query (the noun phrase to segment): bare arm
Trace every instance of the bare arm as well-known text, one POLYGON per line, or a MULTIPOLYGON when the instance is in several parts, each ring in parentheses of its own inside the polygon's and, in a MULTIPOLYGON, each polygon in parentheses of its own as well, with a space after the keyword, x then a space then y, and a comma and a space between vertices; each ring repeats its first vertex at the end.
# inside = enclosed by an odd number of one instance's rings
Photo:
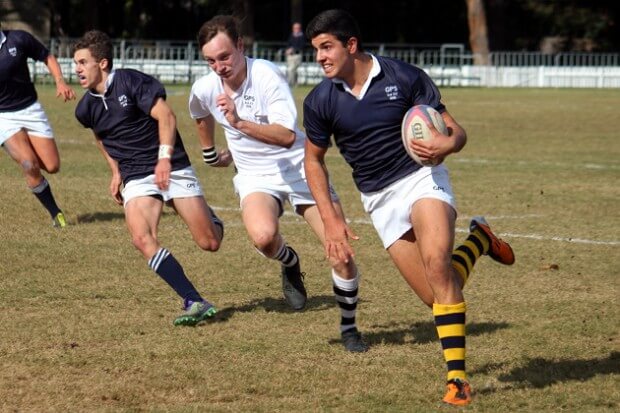
POLYGON ((334 258, 348 262, 354 256, 354 252, 349 242, 349 238, 357 240, 358 238, 348 226, 343 217, 334 207, 330 194, 328 172, 324 161, 324 157, 327 149, 312 144, 310 140, 306 140, 305 149, 304 166, 308 185, 315 200, 325 229, 325 253, 328 258, 334 258))
POLYGON ((227 167, 232 161, 232 157, 228 149, 223 149, 218 154, 215 150, 215 121, 212 115, 208 115, 207 117, 196 119, 196 126, 199 140, 202 148, 204 161, 210 166, 219 167, 227 167))
POLYGON ((290 148, 295 141, 296 136, 294 131, 290 130, 279 124, 265 124, 257 123, 247 120, 240 119, 237 113, 234 103, 230 97, 225 94, 222 94, 217 97, 216 102, 217 106, 224 114, 227 120, 232 127, 253 138, 266 143, 290 148))
POLYGON ((159 140, 160 144, 160 150, 157 164, 155 168, 155 181, 159 188, 164 190, 168 189, 171 169, 171 157, 174 150, 174 146, 176 139, 176 117, 172 110, 163 98, 159 98, 151 110, 150 114, 158 123, 159 140))
POLYGON ((97 145, 99 149, 106 161, 110 169, 112 174, 110 183, 109 187, 109 191, 112 197, 117 204, 122 205, 123 201, 120 188, 122 184, 122 180, 118 164, 114 159, 112 159, 105 149, 100 139, 95 135, 97 145))
POLYGON ((76 98, 76 96, 72 88, 67 85, 62 74, 62 71, 58 62, 54 55, 49 54, 44 63, 45 63, 55 82, 57 91, 56 96, 58 97, 62 96, 65 102, 76 98))

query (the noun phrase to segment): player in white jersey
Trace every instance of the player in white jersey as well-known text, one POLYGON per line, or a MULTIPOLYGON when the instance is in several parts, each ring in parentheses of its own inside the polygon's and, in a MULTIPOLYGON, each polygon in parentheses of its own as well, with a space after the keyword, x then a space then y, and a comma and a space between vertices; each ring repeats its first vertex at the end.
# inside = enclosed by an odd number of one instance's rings
MULTIPOLYGON (((191 117, 195 119, 205 162, 214 167, 227 167, 233 160, 238 171, 233 181, 240 200, 243 222, 256 249, 265 257, 279 261, 282 268, 282 286, 286 301, 295 310, 303 310, 307 299, 298 256, 286 243, 279 231, 279 219, 286 201, 306 220, 319 239, 325 244, 323 224, 317 207, 306 182, 303 164, 305 136, 297 126, 297 112, 294 100, 285 78, 273 64, 265 60, 246 58, 237 20, 231 16, 216 16, 202 26, 198 34, 199 47, 212 72, 195 82, 190 93, 189 105, 191 117), (216 121, 224 128, 228 148, 218 152, 215 148, 214 131, 216 121)), ((353 259, 330 259, 335 296, 341 310, 341 333, 344 346, 348 351, 362 352, 368 349, 357 329, 355 319, 358 296, 359 274, 353 259)), ((337 195, 331 190, 332 205, 339 216, 344 217, 337 195)))

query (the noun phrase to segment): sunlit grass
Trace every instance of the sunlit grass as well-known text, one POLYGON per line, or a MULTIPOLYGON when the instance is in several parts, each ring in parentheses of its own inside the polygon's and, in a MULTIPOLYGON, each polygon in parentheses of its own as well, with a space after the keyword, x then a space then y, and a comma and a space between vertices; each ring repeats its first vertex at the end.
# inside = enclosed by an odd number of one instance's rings
MULTIPOLYGON (((216 321, 196 328, 174 328, 171 322, 182 304, 131 246, 121 210, 106 193, 110 175, 89 131, 81 128, 73 116, 75 102, 64 104, 54 98, 50 87, 39 87, 40 96, 55 130, 62 157, 62 172, 48 178, 71 226, 59 232, 27 189, 17 167, 4 152, 0 157, 2 266, 0 276, 0 411, 225 411, 269 412, 278 411, 383 412, 438 411, 446 372, 430 311, 413 295, 395 270, 363 211, 348 168, 333 147, 328 158, 332 177, 359 240, 354 244, 363 276, 358 323, 372 349, 364 355, 346 354, 338 340, 339 313, 333 301, 329 272, 320 246, 303 221, 288 213, 282 219, 282 232, 300 254, 310 296, 307 308, 302 314, 289 311, 281 297, 278 265, 259 256, 247 240, 231 181, 234 171, 208 168, 201 162, 200 149, 187 108, 188 86, 169 87, 169 101, 175 109, 181 134, 205 189, 207 199, 226 223, 226 239, 219 253, 205 253, 195 246, 182 221, 167 208, 160 225, 160 241, 175 254, 199 289, 222 310, 216 321)), ((465 410, 492 412, 618 411, 619 406, 620 351, 618 291, 620 248, 620 142, 618 138, 620 95, 616 90, 444 89, 443 94, 449 110, 469 133, 466 149, 447 160, 458 202, 457 241, 464 237, 470 216, 484 213, 497 232, 515 247, 517 263, 504 268, 485 257, 479 262, 465 293, 468 301, 468 368, 475 393, 473 405, 465 410)), ((299 104, 309 88, 296 90, 299 104)), ((217 144, 225 145, 220 131, 217 144)))

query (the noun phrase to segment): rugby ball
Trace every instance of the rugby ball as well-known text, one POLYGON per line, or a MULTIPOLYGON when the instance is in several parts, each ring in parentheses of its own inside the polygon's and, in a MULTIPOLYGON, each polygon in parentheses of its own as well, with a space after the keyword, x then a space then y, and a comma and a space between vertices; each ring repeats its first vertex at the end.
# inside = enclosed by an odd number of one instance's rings
POLYGON ((429 128, 430 123, 441 133, 447 135, 448 131, 444 121, 440 113, 432 107, 427 105, 416 105, 409 109, 402 120, 401 129, 401 135, 403 144, 405 149, 411 158, 416 162, 425 166, 433 166, 441 162, 422 161, 413 151, 409 145, 410 141, 419 139, 426 140, 431 140, 433 136, 429 128))

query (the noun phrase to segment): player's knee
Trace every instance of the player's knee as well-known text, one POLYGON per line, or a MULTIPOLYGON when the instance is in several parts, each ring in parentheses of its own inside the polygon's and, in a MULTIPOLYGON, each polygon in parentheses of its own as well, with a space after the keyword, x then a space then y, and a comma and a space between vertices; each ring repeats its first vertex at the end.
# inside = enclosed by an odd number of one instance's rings
POLYGON ((19 163, 24 173, 28 176, 38 176, 40 173, 40 167, 37 161, 33 159, 24 159, 19 163))
POLYGON ((58 173, 60 170, 60 162, 55 162, 57 163, 53 163, 44 165, 44 168, 48 173, 53 174, 58 173))
POLYGON ((147 250, 149 245, 150 245, 154 242, 153 237, 149 234, 147 235, 141 234, 137 235, 132 235, 132 243, 136 249, 137 249, 144 254, 147 250))
POLYGON ((258 233, 252 234, 252 241, 255 247, 262 253, 268 256, 272 256, 275 251, 271 251, 275 249, 276 234, 267 231, 263 231, 258 233))
POLYGON ((424 265, 427 279, 431 284, 438 283, 444 284, 450 280, 452 276, 450 259, 446 257, 441 254, 428 256, 424 260, 424 265))
POLYGON ((204 237, 196 241, 197 245, 203 250, 213 252, 218 251, 221 245, 221 242, 219 238, 211 237, 204 237))

